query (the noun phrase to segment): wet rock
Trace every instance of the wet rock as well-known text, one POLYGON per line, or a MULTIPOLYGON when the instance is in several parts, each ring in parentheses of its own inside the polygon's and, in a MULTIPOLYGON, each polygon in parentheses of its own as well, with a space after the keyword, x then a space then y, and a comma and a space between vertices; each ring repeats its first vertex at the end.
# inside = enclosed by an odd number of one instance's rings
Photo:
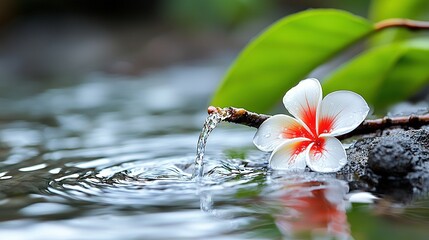
POLYGON ((414 170, 415 165, 419 167, 424 150, 419 142, 414 141, 408 134, 395 134, 393 135, 380 137, 376 144, 369 150, 368 161, 368 167, 375 173, 379 175, 398 176, 403 176, 414 170))
POLYGON ((427 128, 415 130, 396 129, 386 130, 375 135, 368 135, 356 141, 347 151, 349 162, 338 175, 341 178, 348 181, 350 186, 367 190, 377 190, 377 192, 394 193, 396 188, 392 189, 391 186, 397 186, 399 182, 401 186, 406 186, 405 192, 421 193, 422 192, 429 192, 429 132, 427 128))

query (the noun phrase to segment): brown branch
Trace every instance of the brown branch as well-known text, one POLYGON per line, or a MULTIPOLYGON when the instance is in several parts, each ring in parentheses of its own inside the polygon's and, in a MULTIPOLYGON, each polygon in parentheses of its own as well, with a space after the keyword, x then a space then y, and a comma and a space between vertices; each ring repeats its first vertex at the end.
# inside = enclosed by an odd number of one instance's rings
MULTIPOLYGON (((414 115, 402 117, 391 117, 393 118, 385 117, 380 119, 368 120, 363 121, 356 129, 349 133, 338 137, 340 139, 345 139, 355 135, 365 134, 392 127, 401 127, 418 128, 425 125, 429 125, 429 113, 424 115, 414 115)), ((241 108, 236 108, 230 107, 226 108, 222 108, 210 106, 208 109, 208 114, 217 113, 222 115, 226 117, 223 121, 244 125, 251 127, 258 128, 266 120, 271 116, 267 115, 261 114, 251 112, 241 108)))
POLYGON ((251 127, 257 128, 266 120, 271 116, 269 115, 260 114, 252 112, 251 112, 241 108, 227 107, 229 108, 222 108, 211 106, 209 107, 208 108, 208 114, 217 113, 221 114, 222 116, 226 116, 226 117, 223 121, 244 125, 251 127))
POLYGON ((429 22, 422 21, 418 21, 406 19, 386 19, 375 24, 375 31, 379 31, 383 29, 394 27, 403 27, 407 28, 411 30, 420 30, 429 29, 429 22))

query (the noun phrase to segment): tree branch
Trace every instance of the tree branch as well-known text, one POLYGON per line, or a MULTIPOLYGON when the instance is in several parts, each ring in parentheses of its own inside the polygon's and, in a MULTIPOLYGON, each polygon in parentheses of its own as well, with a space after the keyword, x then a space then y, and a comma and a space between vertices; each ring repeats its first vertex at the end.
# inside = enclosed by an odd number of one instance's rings
POLYGON ((418 21, 406 19, 386 19, 375 24, 375 31, 379 31, 386 28, 397 27, 403 27, 407 28, 411 30, 420 30, 429 29, 429 22, 422 21, 418 21))
POLYGON ((244 125, 251 127, 257 128, 266 120, 271 116, 269 115, 260 114, 248 111, 242 108, 233 108, 235 107, 222 108, 211 106, 209 107, 208 108, 208 114, 217 113, 223 115, 221 116, 226 116, 226 117, 223 121, 244 125))
MULTIPOLYGON (((425 125, 429 125, 429 113, 424 115, 414 115, 402 117, 391 117, 393 118, 385 117, 380 119, 368 120, 363 121, 356 129, 349 133, 344 135, 338 136, 339 139, 345 139, 355 135, 365 134, 392 127, 403 127, 418 128, 425 125)), ((241 108, 227 107, 229 108, 222 108, 210 106, 208 109, 209 114, 217 113, 226 117, 223 121, 244 125, 251 127, 258 128, 266 120, 271 116, 257 113, 251 112, 241 108)))

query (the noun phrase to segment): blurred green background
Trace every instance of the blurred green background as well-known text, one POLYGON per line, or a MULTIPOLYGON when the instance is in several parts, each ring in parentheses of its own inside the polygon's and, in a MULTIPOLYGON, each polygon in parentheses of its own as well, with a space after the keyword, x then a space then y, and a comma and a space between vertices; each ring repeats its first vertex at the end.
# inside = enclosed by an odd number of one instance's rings
MULTIPOLYGON (((1 90, 11 82, 20 81, 24 82, 14 91, 31 92, 41 83, 54 85, 78 81, 89 74, 95 72, 126 76, 139 76, 171 66, 196 63, 207 60, 219 59, 218 64, 225 67, 225 72, 239 52, 256 36, 267 27, 277 20, 294 13, 309 9, 324 8, 340 9, 374 21, 395 17, 402 17, 426 20, 429 15, 429 2, 421 0, 402 1, 374 0, 351 1, 331 0, 307 1, 255 0, 183 0, 179 1, 171 0, 148 1, 128 0, 123 1, 107 0, 84 1, 23 0, 2 0, 0 4, 0 94, 5 97, 15 94, 8 90, 1 90)), ((404 29, 388 29, 370 39, 370 45, 375 46, 404 39, 412 33, 404 29)), ((311 76, 322 77, 336 66, 317 72, 311 76)))
POLYGON ((274 21, 289 14, 310 8, 339 8, 361 15, 367 15, 369 1, 346 1, 334 0, 304 1, 214 0, 199 1, 195 0, 176 1, 172 0, 149 0, 145 1, 131 0, 118 1, 112 0, 97 0, 93 1, 75 0, 56 1, 52 0, 1 0, 0 8, 0 81, 29 80, 46 81, 72 80, 93 71, 99 71, 124 75, 139 75, 152 70, 175 64, 222 56, 230 56, 228 64, 238 52, 249 40, 274 21))

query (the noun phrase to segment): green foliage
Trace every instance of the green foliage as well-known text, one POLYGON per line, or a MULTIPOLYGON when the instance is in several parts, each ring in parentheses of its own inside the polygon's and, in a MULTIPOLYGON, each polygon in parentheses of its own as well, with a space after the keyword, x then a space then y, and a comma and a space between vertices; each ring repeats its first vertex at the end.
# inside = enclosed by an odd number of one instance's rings
POLYGON ((215 27, 220 25, 226 27, 230 27, 238 24, 251 17, 254 17, 260 15, 272 6, 269 1, 249 0, 237 0, 233 1, 229 0, 207 0, 203 1, 187 0, 167 0, 163 2, 163 6, 166 17, 177 24, 191 28, 199 27, 200 28, 215 27))
POLYGON ((370 10, 370 19, 376 22, 387 19, 392 18, 407 18, 418 19, 425 14, 423 12, 427 12, 429 3, 427 0, 409 0, 405 1, 399 0, 373 0, 370 10))
MULTIPOLYGON (((425 13, 428 13, 429 7, 429 1, 425 0, 408 0, 404 1, 400 0, 373 0, 370 9, 369 16, 370 14, 370 19, 376 22, 391 18, 404 18, 420 20, 424 20, 425 13)), ((409 38, 413 35, 410 31, 406 29, 395 28, 393 29, 387 29, 373 37, 371 40, 372 45, 376 46, 377 45, 389 43, 404 40, 409 38)))
POLYGON ((282 19, 270 27, 245 48, 228 72, 223 82, 214 96, 212 104, 218 106, 230 106, 243 107, 250 110, 262 112, 267 110, 275 104, 287 90, 295 85, 319 65, 327 61, 337 53, 355 42, 372 31, 373 27, 370 23, 361 18, 342 11, 332 10, 308 10, 282 19))
MULTIPOLYGON (((343 11, 318 9, 301 12, 281 19, 252 41, 241 53, 231 67, 213 97, 212 104, 221 107, 231 106, 247 108, 252 111, 265 112, 269 110, 280 101, 285 92, 305 78, 315 69, 337 55, 341 54, 343 50, 361 40, 382 36, 386 33, 386 29, 378 30, 375 26, 366 20, 343 11)), ((343 89, 349 89, 360 94, 379 112, 394 103, 409 98, 429 82, 429 38, 412 39, 404 35, 400 37, 385 40, 375 39, 375 46, 350 59, 324 79, 322 83, 325 93, 343 89)), ((383 19, 389 16, 412 16, 425 5, 420 0, 413 0, 406 3, 402 2, 399 7, 385 3, 386 8, 382 8, 380 4, 387 1, 378 0, 372 7, 372 18, 377 19, 383 19)))
POLYGON ((429 39, 423 40, 397 43, 382 46, 371 49, 361 54, 354 59, 344 65, 323 81, 323 86, 325 93, 331 92, 340 89, 347 89, 359 93, 371 104, 377 109, 382 109, 391 104, 401 100, 405 99, 421 88, 426 83, 429 78, 429 56, 429 39))

